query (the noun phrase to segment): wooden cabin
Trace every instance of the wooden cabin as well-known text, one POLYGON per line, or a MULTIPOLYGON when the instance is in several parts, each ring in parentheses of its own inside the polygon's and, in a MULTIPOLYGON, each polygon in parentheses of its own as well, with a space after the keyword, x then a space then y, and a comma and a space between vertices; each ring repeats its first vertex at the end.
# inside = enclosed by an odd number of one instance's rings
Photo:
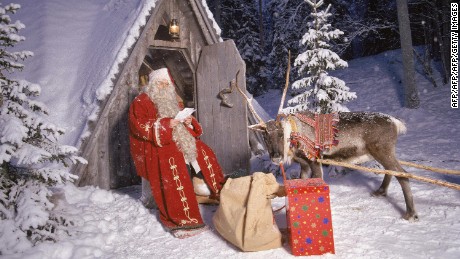
POLYGON ((219 94, 223 89, 229 89, 232 80, 237 80, 238 86, 246 90, 245 65, 237 50, 233 41, 222 41, 213 24, 213 20, 207 7, 203 5, 201 0, 158 0, 141 32, 139 37, 131 49, 129 57, 121 64, 120 71, 113 83, 113 90, 109 97, 101 103, 101 109, 98 119, 90 125, 91 135, 81 144, 82 156, 88 160, 88 165, 76 165, 72 172, 80 177, 77 181, 78 186, 93 185, 106 189, 118 188, 140 183, 130 156, 128 130, 128 109, 133 98, 140 92, 140 88, 151 69, 165 67, 169 69, 177 87, 177 92, 183 99, 186 107, 196 108, 196 116, 203 128, 204 133, 201 139, 214 150, 225 173, 226 174, 245 173, 249 171, 250 152, 247 125, 248 116, 245 102, 235 89, 225 96, 231 105, 224 105, 219 94), (169 26, 172 19, 177 19, 180 30, 178 38, 173 38, 169 32, 169 26))

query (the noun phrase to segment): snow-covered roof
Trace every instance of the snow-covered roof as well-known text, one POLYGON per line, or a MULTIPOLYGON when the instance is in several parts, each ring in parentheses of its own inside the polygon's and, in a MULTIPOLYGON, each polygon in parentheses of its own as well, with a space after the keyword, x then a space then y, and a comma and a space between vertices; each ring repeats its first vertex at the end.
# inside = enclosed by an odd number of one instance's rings
MULTIPOLYGON (((79 140, 85 134, 87 121, 96 119, 100 101, 107 97, 111 93, 115 78, 120 68, 119 64, 123 62, 129 55, 128 50, 135 42, 140 33, 140 28, 146 23, 149 12, 159 0, 101 0, 97 1, 87 0, 42 0, 38 1, 22 0, 12 0, 22 6, 17 14, 11 16, 13 21, 18 20, 25 24, 26 28, 20 31, 20 35, 26 36, 26 40, 17 46, 20 49, 33 51, 35 55, 24 62, 25 66, 24 71, 13 75, 18 78, 23 78, 33 83, 38 83, 42 88, 42 93, 39 99, 47 105, 50 111, 50 121, 67 130, 60 142, 71 145, 80 145, 79 140)), ((207 7, 206 0, 202 0, 204 8, 216 31, 221 32, 207 7)))

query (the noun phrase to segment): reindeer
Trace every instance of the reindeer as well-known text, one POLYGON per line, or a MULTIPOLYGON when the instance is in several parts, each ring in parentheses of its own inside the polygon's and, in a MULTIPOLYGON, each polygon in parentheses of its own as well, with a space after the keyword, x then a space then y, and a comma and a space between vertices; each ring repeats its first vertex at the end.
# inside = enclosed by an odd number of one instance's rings
MULTIPOLYGON (((357 112, 338 112, 339 120, 337 126, 339 143, 322 152, 322 158, 357 164, 373 160, 378 161, 386 170, 405 172, 396 158, 395 149, 398 135, 406 132, 406 128, 403 122, 389 115, 379 113, 357 112)), ((250 129, 261 132, 272 162, 277 163, 283 161, 288 164, 292 161, 299 163, 301 168, 301 178, 306 178, 310 169, 313 178, 322 178, 323 173, 321 164, 308 157, 299 148, 298 144, 291 145, 293 126, 301 134, 311 139, 315 139, 315 130, 301 118, 314 118, 315 114, 307 111, 298 113, 302 116, 281 116, 288 83, 286 83, 283 93, 277 119, 264 122, 254 109, 247 95, 236 85, 239 92, 246 99, 249 109, 260 123, 249 126, 250 129)), ((402 217, 407 220, 419 220, 415 208, 413 198, 408 178, 396 177, 402 189, 406 205, 406 212, 402 217)), ((386 174, 380 187, 373 192, 373 196, 386 196, 392 175, 386 174)))

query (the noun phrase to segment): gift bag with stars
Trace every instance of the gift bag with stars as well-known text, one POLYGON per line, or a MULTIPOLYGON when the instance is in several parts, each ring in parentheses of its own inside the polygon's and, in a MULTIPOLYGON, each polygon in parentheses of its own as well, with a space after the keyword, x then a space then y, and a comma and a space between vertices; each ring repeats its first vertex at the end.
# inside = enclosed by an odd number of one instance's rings
POLYGON ((286 210, 289 238, 292 254, 297 256, 302 255, 319 255, 327 253, 335 254, 334 246, 332 222, 330 204, 329 191, 329 187, 321 178, 314 178, 312 179, 305 179, 289 180, 285 181, 286 195, 286 210))

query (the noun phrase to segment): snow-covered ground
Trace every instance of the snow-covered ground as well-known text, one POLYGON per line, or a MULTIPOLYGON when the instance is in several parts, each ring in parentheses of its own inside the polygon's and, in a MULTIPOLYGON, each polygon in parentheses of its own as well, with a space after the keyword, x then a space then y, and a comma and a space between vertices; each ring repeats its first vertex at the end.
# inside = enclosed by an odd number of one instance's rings
MULTIPOLYGON (((460 191, 416 181, 410 182, 420 220, 412 223, 401 218, 406 206, 397 180, 393 180, 386 198, 371 197, 370 193, 379 186, 383 177, 372 173, 352 171, 346 174, 325 174, 325 180, 330 186, 334 237, 336 253, 316 257, 328 258, 460 258, 460 191)), ((281 248, 267 251, 246 253, 240 251, 224 240, 213 229, 212 218, 217 206, 201 206, 202 216, 212 230, 184 240, 177 239, 165 231, 157 219, 156 211, 146 209, 138 199, 140 195, 140 185, 116 190, 107 191, 92 187, 77 188, 70 185, 55 190, 59 198, 55 209, 67 215, 75 223, 69 230, 70 235, 62 234, 58 243, 44 243, 18 254, 0 256, 4 258, 206 258, 283 258, 292 257, 288 243, 281 248)), ((351 90, 357 92, 358 99, 347 105, 353 111, 375 111, 387 113, 401 118, 407 123, 408 133, 400 137, 397 147, 397 153, 400 160, 410 161, 436 167, 460 170, 460 110, 450 108, 450 87, 433 88, 422 74, 417 73, 417 85, 420 92, 421 108, 414 110, 401 108, 401 63, 399 51, 390 51, 379 55, 352 60, 348 69, 335 72, 336 76, 346 81, 351 90)), ((277 111, 281 92, 273 90, 256 99, 272 117, 277 111)), ((460 176, 448 176, 410 168, 411 173, 452 182, 460 184, 460 176)), ((267 156, 252 158, 253 170, 267 168, 267 156)), ((274 216, 280 228, 286 228, 285 213, 284 209, 274 216)), ((274 209, 284 206, 284 198, 275 198, 273 202, 274 209)), ((292 166, 288 171, 294 175, 298 166, 292 166)), ((371 163, 367 166, 376 166, 371 163)))

